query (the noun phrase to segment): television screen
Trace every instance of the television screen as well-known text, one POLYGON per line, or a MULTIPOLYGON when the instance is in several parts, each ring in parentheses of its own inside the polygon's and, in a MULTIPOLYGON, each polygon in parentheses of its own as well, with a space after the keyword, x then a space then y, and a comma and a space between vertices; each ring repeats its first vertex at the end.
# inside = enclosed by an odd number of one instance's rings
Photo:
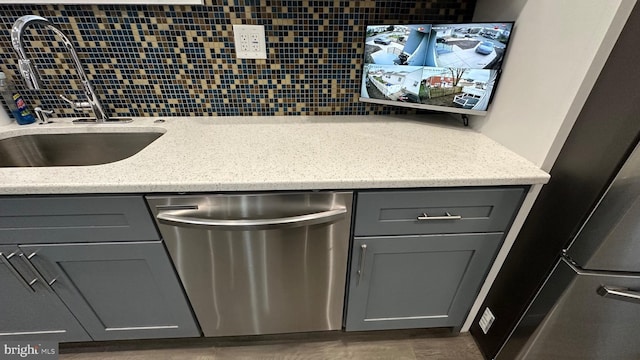
POLYGON ((457 113, 480 115, 485 114, 495 88, 514 22, 489 23, 429 24, 399 25, 371 25, 366 27, 365 59, 364 63, 360 101, 457 113))

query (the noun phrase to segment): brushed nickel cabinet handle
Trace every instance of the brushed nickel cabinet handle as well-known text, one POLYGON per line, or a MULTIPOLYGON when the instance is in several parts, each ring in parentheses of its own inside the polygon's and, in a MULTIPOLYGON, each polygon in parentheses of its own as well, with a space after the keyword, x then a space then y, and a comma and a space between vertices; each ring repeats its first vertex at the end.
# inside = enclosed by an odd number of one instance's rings
POLYGON ((35 252, 28 256, 26 256, 23 252, 19 255, 23 260, 25 264, 29 269, 29 270, 33 272, 38 280, 42 282, 47 289, 52 292, 54 292, 54 291, 51 287, 51 285, 58 279, 54 279, 50 282, 48 282, 35 266, 33 264, 30 260, 32 258, 37 254, 35 252))
POLYGON ((430 216, 426 213, 424 213, 420 216, 417 217, 417 220, 422 221, 443 220, 461 220, 463 216, 457 215, 453 215, 448 212, 445 212, 445 216, 430 216))
POLYGON ((4 254, 0 252, 0 261, 6 265, 9 269, 10 271, 18 280, 23 286, 32 292, 36 292, 35 291, 31 285, 36 281, 32 281, 31 284, 21 275, 9 260, 4 254))
POLYGON ((359 268, 357 272, 358 278, 358 284, 363 276, 365 263, 367 245, 363 243, 360 247, 360 259, 359 268))

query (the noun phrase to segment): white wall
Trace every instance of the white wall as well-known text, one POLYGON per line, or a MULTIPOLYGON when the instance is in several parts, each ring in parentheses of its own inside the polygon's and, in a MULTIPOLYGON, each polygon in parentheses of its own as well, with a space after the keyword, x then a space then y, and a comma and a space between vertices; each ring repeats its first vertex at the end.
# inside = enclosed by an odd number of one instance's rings
MULTIPOLYGON (((516 24, 505 59, 502 76, 492 104, 486 117, 472 117, 469 122, 471 126, 509 148, 547 171, 551 169, 581 109, 637 0, 478 0, 473 21, 515 20, 516 24)), ((468 331, 503 263, 542 187, 534 186, 530 190, 495 260, 463 326, 461 331, 468 331)))
POLYGON ((519 0, 514 3, 510 0, 478 0, 474 21, 485 21, 501 19, 501 12, 505 17, 513 19, 517 10, 521 8, 505 59, 502 76, 487 117, 473 117, 470 122, 471 126, 545 169, 549 170, 607 58, 636 0, 519 0))

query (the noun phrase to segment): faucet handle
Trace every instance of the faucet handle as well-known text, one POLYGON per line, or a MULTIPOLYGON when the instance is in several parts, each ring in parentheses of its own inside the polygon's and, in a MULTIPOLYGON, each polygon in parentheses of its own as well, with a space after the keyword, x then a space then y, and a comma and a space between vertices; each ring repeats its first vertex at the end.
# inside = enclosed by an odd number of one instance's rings
POLYGON ((33 109, 36 114, 36 116, 39 120, 39 123, 42 124, 50 123, 53 122, 48 120, 50 119, 47 117, 55 112, 52 110, 44 110, 40 107, 37 107, 33 109))
POLYGON ((75 102, 60 94, 59 97, 66 102, 71 105, 72 108, 76 110, 88 111, 93 109, 93 108, 90 102, 86 101, 82 102, 75 102))

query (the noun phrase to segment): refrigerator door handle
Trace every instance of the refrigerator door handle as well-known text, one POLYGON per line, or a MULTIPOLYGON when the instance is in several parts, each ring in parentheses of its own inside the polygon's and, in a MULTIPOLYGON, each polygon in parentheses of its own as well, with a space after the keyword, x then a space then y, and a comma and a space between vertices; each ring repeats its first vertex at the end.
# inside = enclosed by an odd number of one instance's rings
POLYGON ((640 292, 632 291, 628 288, 614 287, 603 285, 597 289, 597 293, 601 296, 617 300, 640 304, 640 292))

